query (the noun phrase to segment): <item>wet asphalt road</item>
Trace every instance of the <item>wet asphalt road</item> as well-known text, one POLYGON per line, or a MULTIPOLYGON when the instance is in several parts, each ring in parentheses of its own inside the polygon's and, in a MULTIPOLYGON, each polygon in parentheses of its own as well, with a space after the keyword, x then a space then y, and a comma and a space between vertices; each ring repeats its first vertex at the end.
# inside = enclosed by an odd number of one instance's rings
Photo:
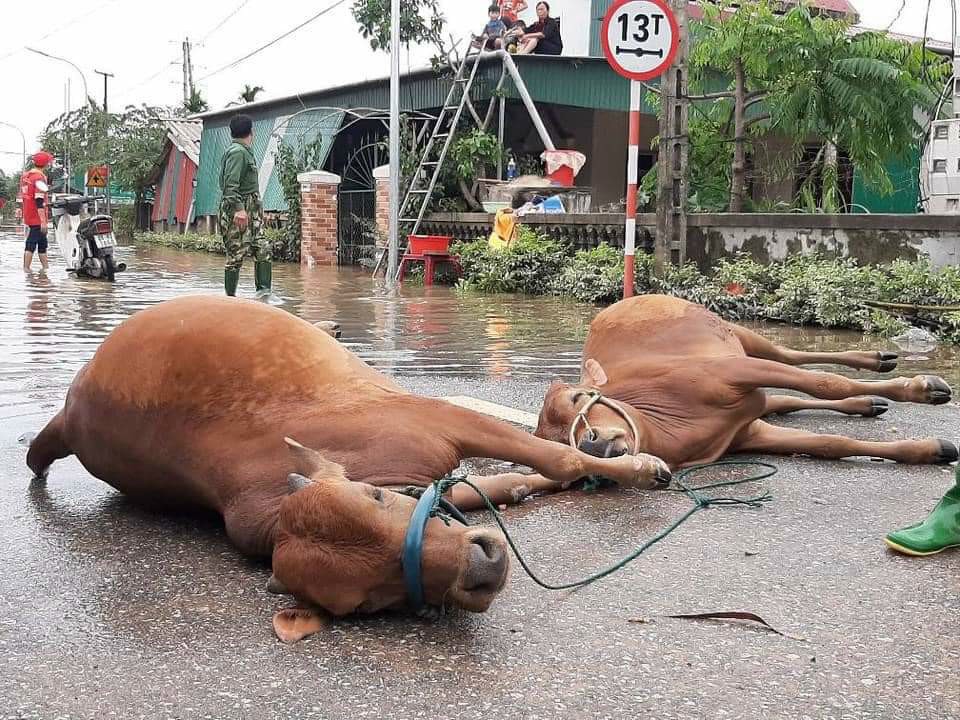
MULTIPOLYGON (((157 516, 139 509, 87 474, 73 458, 54 465, 48 484, 31 483, 18 437, 43 419, 15 415, 55 407, 63 387, 46 387, 28 373, 3 380, 0 397, 18 397, 0 423, 0 548, 0 718, 603 718, 901 718, 937 720, 960 717, 960 551, 921 561, 887 553, 880 541, 885 531, 922 518, 951 482, 953 469, 793 458, 777 460, 782 472, 769 482, 776 500, 760 509, 726 508, 705 511, 625 571, 578 593, 545 594, 515 568, 508 588, 485 616, 456 614, 432 623, 394 614, 336 622, 328 631, 294 646, 283 646, 273 636, 269 619, 286 602, 263 591, 269 568, 244 559, 231 548, 215 518, 157 516), (740 624, 670 620, 668 614, 737 609, 757 613, 792 638, 740 624)), ((595 495, 572 493, 530 500, 506 516, 535 566, 554 579, 580 576, 622 555, 689 507, 679 495, 612 492, 595 495)), ((810 413, 782 424, 875 439, 930 434, 960 440, 960 408, 955 404, 936 408, 896 405, 884 418, 865 420, 810 413)), ((467 376, 400 373, 400 382, 423 394, 471 395, 536 412, 546 380, 507 373, 467 376)), ((49 347, 36 356, 59 376, 68 374, 49 347)), ((25 360, 7 346, 4 363, 25 360)))

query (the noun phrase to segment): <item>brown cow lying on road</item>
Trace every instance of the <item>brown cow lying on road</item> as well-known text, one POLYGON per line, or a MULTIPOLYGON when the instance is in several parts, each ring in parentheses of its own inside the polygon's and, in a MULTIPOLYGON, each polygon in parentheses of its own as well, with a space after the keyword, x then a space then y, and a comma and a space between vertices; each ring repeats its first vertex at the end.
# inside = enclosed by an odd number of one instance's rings
POLYGON ((940 439, 870 442, 777 427, 762 420, 766 416, 808 409, 825 409, 872 418, 887 411, 887 400, 941 405, 951 399, 951 389, 940 377, 922 376, 868 382, 793 367, 806 364, 829 363, 886 373, 896 368, 896 355, 877 352, 811 353, 781 348, 749 330, 727 322, 700 306, 667 296, 643 296, 619 302, 597 315, 592 324, 584 349, 581 381, 576 386, 555 382, 546 394, 536 434, 540 438, 570 443, 594 455, 609 457, 641 449, 666 461, 673 469, 715 461, 728 453, 801 454, 836 459, 857 456, 869 456, 916 464, 951 463, 959 458, 955 445, 940 439), (817 399, 765 394, 764 387, 800 391, 817 399))
MULTIPOLYGON (((63 408, 32 441, 26 461, 37 477, 45 477, 52 462, 74 453, 90 473, 142 503, 158 507, 210 509, 222 514, 229 538, 244 554, 272 557, 271 588, 335 615, 402 606, 406 600, 399 553, 416 501, 381 487, 425 486, 455 470, 463 459, 485 456, 531 466, 544 476, 503 475, 474 479, 496 503, 517 502, 529 493, 564 487, 587 475, 600 475, 630 487, 653 488, 669 484, 670 474, 663 462, 647 455, 601 459, 533 436, 501 422, 442 401, 412 395, 350 353, 321 329, 264 304, 228 298, 192 297, 170 301, 138 313, 114 330, 72 383, 63 408)), ((422 555, 423 583, 427 603, 484 612, 506 583, 509 564, 506 543, 498 531, 445 524, 436 517, 427 523, 422 555)), ((322 620, 312 609, 279 612, 273 623, 282 639, 297 639, 317 630, 322 620)), ((478 495, 461 484, 451 493, 453 503, 464 509, 480 507, 478 495)))

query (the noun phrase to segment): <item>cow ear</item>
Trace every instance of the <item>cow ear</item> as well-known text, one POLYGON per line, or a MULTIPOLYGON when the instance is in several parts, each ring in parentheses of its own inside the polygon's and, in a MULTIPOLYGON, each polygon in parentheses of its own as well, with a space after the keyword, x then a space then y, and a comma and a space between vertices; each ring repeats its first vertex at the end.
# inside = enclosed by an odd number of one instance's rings
POLYGON ((599 362, 591 358, 587 360, 584 364, 582 379, 582 384, 596 388, 602 387, 608 383, 608 378, 605 371, 599 362))
POLYGON ((284 439, 292 456, 297 474, 313 480, 334 480, 347 481, 345 470, 340 464, 327 460, 320 452, 306 447, 290 437, 284 439))
POLYGON ((295 607, 278 611, 273 617, 273 630, 280 641, 286 644, 292 644, 321 631, 328 625, 328 618, 319 611, 307 608, 295 607))

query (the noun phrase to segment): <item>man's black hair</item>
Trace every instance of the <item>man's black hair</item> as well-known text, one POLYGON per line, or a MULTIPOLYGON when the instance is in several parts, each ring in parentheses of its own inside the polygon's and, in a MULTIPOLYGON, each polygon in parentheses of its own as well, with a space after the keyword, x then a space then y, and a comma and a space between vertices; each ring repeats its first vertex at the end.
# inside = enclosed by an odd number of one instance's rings
POLYGON ((501 9, 499 5, 497 4, 491 4, 488 9, 488 14, 496 12, 497 14, 501 14, 501 9))
POLYGON ((230 122, 231 137, 234 139, 241 139, 249 136, 252 132, 252 127, 253 123, 250 117, 244 114, 240 114, 233 117, 230 122))

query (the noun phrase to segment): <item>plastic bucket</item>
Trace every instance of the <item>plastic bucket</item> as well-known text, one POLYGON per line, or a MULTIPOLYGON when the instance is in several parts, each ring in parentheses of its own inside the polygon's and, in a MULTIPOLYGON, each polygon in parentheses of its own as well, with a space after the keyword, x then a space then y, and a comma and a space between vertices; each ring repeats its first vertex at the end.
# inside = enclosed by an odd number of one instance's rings
POLYGON ((558 169, 548 175, 549 179, 556 184, 565 187, 572 187, 574 184, 574 171, 572 167, 565 165, 561 165, 558 169))
POLYGON ((453 237, 445 236, 415 235, 410 235, 408 239, 408 252, 417 255, 428 253, 435 254, 445 254, 449 253, 449 247, 453 237))

